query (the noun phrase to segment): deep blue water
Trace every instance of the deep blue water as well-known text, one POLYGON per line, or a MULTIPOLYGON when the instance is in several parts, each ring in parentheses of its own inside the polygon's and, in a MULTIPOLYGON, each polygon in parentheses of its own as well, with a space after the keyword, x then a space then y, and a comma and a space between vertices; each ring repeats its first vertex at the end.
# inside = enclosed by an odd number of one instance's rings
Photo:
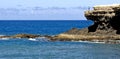
POLYGON ((73 20, 70 21, 69 19, 69 21, 65 20, 35 20, 37 21, 29 20, 30 21, 24 20, 18 21, 14 20, 10 21, 12 20, 6 21, 5 20, 3 21, 4 20, 0 21, 0 34, 7 35, 12 35, 22 33, 37 34, 41 34, 54 35, 64 32, 72 28, 83 28, 88 26, 93 23, 91 21, 87 21, 73 20))
MULTIPOLYGON (((62 42, 56 41, 58 42, 50 42, 45 40, 47 39, 41 38, 35 38, 39 41, 33 41, 26 39, 16 39, 0 40, 0 59, 119 59, 120 57, 120 45, 118 44, 99 44, 95 43, 79 42, 62 42)), ((0 21, 0 35, 13 35, 21 33, 39 34, 46 35, 44 34, 51 35, 55 35, 66 31, 74 27, 80 28, 84 28, 90 25, 90 24, 94 24, 90 21, 82 21, 78 20, 70 21, 49 21, 40 21, 36 20, 38 21, 0 21)))

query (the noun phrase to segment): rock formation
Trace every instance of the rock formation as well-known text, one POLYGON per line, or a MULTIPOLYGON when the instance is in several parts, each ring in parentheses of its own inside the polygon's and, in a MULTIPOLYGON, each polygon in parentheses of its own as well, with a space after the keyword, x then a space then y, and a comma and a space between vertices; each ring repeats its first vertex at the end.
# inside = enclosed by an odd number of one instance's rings
POLYGON ((33 38, 40 37, 40 35, 27 34, 17 34, 10 37, 15 38, 33 38))
POLYGON ((108 43, 110 42, 111 44, 111 42, 114 43, 120 43, 120 20, 119 21, 120 15, 120 4, 115 4, 113 5, 101 5, 93 7, 93 10, 89 10, 85 11, 85 18, 86 16, 87 20, 91 20, 95 23, 93 25, 89 26, 90 27, 84 29, 80 29, 74 28, 64 33, 60 34, 53 38, 53 40, 58 40, 58 39, 62 41, 76 41, 80 40, 85 41, 93 41, 97 42, 95 41, 100 41, 108 43))
POLYGON ((5 36, 0 36, 0 38, 33 38, 42 37, 39 35, 27 34, 15 34, 17 35, 5 36))
POLYGON ((46 35, 42 35, 30 34, 25 34, 21 33, 23 34, 18 34, 9 36, 5 35, 7 36, 0 36, 0 39, 9 38, 15 39, 14 38, 16 39, 19 38, 27 38, 25 39, 34 38, 43 37, 47 39, 51 39, 52 37, 53 36, 46 35))
POLYGON ((120 19, 119 21, 120 15, 120 5, 118 4, 114 4, 116 5, 101 5, 93 7, 93 10, 91 10, 85 11, 85 17, 89 20, 90 20, 94 21, 94 25, 93 25, 89 27, 88 28, 89 32, 94 32, 101 31, 102 33, 102 30, 104 34, 106 32, 104 31, 109 32, 106 34, 120 34, 120 19))

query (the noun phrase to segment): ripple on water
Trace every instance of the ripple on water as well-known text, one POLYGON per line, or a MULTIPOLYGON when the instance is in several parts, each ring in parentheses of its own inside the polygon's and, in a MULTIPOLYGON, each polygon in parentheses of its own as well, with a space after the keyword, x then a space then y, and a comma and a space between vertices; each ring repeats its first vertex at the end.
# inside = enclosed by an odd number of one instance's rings
POLYGON ((1 58, 6 59, 21 59, 19 58, 26 59, 24 58, 31 59, 35 59, 33 58, 40 59, 119 59, 120 55, 119 50, 120 52, 120 45, 116 44, 99 44, 93 43, 77 42, 44 42, 36 41, 22 40, 24 41, 20 40, 14 40, 12 41, 0 41, 0 45, 1 49, 0 50, 0 58, 3 59, 1 58))

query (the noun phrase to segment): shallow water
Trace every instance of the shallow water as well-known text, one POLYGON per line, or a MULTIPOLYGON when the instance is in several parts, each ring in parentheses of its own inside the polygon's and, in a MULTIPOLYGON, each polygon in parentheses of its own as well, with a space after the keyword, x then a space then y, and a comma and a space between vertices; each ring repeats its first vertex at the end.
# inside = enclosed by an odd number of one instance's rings
POLYGON ((37 41, 31 41, 24 39, 20 40, 21 39, 17 40, 1 40, 0 43, 0 49, 1 47, 0 52, 1 52, 0 55, 0 59, 119 59, 120 55, 120 45, 118 44, 101 44, 80 42, 53 42, 37 41))

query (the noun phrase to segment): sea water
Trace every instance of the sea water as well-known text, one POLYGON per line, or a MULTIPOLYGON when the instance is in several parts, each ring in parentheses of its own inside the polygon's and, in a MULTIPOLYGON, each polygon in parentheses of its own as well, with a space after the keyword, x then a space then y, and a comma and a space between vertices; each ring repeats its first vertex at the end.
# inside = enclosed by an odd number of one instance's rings
MULTIPOLYGON (((51 42, 44 38, 26 39, 15 39, 3 38, 5 39, 0 39, 0 59, 119 59, 120 57, 120 45, 118 44, 101 44, 97 43, 81 42, 63 42, 59 41, 51 42)), ((58 21, 52 20, 22 20, 18 21, 14 20, 1 20, 0 23, 0 35, 12 35, 24 33, 31 34, 49 35, 56 35, 66 31, 72 28, 79 28, 79 29, 87 27, 93 24, 93 22, 89 21, 74 20, 70 21, 64 20, 56 20, 58 21)))

